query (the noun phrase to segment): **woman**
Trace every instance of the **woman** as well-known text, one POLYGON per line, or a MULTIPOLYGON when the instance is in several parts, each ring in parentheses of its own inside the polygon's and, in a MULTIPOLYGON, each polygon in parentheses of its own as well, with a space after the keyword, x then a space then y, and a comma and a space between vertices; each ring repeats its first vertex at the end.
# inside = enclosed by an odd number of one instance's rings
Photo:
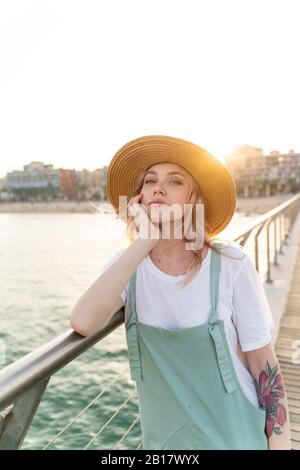
POLYGON ((249 255, 237 243, 216 243, 216 237, 230 222, 236 207, 236 191, 233 179, 224 165, 205 150, 186 140, 165 136, 145 136, 129 142, 116 153, 109 166, 107 178, 107 194, 116 212, 127 223, 130 242, 129 247, 116 253, 103 268, 102 274, 79 300, 71 315, 71 326, 83 336, 92 334, 105 327, 116 311, 125 305, 125 322, 131 377, 136 381, 144 449, 290 449, 290 434, 286 394, 278 360, 272 348, 270 330, 274 325, 261 281, 249 255), (130 199, 123 212, 120 196, 130 199))

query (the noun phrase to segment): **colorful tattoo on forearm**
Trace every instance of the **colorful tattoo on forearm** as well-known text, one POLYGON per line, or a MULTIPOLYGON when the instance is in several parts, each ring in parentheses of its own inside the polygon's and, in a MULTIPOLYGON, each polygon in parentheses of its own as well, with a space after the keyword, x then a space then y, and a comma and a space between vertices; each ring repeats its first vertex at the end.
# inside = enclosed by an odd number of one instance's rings
POLYGON ((282 433, 282 428, 287 420, 287 415, 285 407, 281 404, 279 402, 285 395, 284 383, 281 375, 278 371, 278 364, 271 368, 268 362, 265 370, 260 373, 258 381, 253 377, 259 401, 259 407, 266 410, 266 434, 268 438, 274 433, 278 435, 282 433))

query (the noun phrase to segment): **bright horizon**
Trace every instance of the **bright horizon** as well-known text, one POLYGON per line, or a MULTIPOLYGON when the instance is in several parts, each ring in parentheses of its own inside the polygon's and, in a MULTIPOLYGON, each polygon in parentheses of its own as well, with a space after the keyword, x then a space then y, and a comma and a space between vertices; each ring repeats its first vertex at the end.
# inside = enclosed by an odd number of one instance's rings
POLYGON ((0 76, 0 177, 35 160, 58 167, 93 170, 108 164, 116 151, 129 140, 147 134, 166 134, 190 140, 205 148, 221 160, 239 145, 262 147, 265 154, 274 149, 286 153, 290 148, 300 152, 300 140, 297 111, 300 103, 298 54, 298 2, 291 0, 243 0, 188 0, 151 0, 113 0, 109 2, 65 0, 7 1, 0 3, 0 57, 2 68, 0 76))

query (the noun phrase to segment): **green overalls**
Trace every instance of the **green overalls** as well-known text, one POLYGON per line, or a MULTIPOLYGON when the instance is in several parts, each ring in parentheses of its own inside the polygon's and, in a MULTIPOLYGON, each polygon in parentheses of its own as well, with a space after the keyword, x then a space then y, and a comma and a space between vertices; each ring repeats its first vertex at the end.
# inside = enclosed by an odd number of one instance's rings
POLYGON ((210 270, 211 282, 211 310, 208 322, 195 326, 177 330, 170 330, 145 324, 138 321, 136 309, 136 271, 131 278, 130 284, 131 313, 125 326, 131 377, 136 383, 143 443, 143 449, 202 450, 222 450, 255 449, 268 450, 268 441, 265 433, 266 411, 257 407, 249 401, 242 389, 234 368, 224 328, 224 320, 218 319, 217 306, 220 266, 220 255, 212 250, 210 270))

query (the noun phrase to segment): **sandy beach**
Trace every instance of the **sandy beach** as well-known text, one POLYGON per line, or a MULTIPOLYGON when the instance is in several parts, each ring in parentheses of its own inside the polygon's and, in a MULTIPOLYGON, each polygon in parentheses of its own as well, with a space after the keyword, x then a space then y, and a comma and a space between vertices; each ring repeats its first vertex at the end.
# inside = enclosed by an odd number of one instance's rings
MULTIPOLYGON (((0 213, 57 213, 61 212, 72 213, 93 213, 97 211, 97 208, 101 207, 101 209, 110 209, 111 207, 108 201, 97 201, 93 202, 87 201, 78 202, 74 201, 64 201, 60 202, 12 202, 8 203, 2 202, 0 204, 0 213)), ((245 213, 260 214, 272 209, 293 196, 293 194, 289 194, 275 195, 276 196, 253 198, 238 198, 237 205, 237 211, 245 213)))
POLYGON ((104 207, 109 203, 102 201, 96 201, 92 203, 88 201, 63 201, 59 202, 20 202, 0 203, 0 213, 94 213, 99 206, 104 207))
POLYGON ((257 214, 262 214, 272 209, 277 206, 286 201, 296 194, 289 193, 285 194, 274 195, 268 197, 248 198, 238 198, 237 203, 237 211, 241 212, 257 214))

